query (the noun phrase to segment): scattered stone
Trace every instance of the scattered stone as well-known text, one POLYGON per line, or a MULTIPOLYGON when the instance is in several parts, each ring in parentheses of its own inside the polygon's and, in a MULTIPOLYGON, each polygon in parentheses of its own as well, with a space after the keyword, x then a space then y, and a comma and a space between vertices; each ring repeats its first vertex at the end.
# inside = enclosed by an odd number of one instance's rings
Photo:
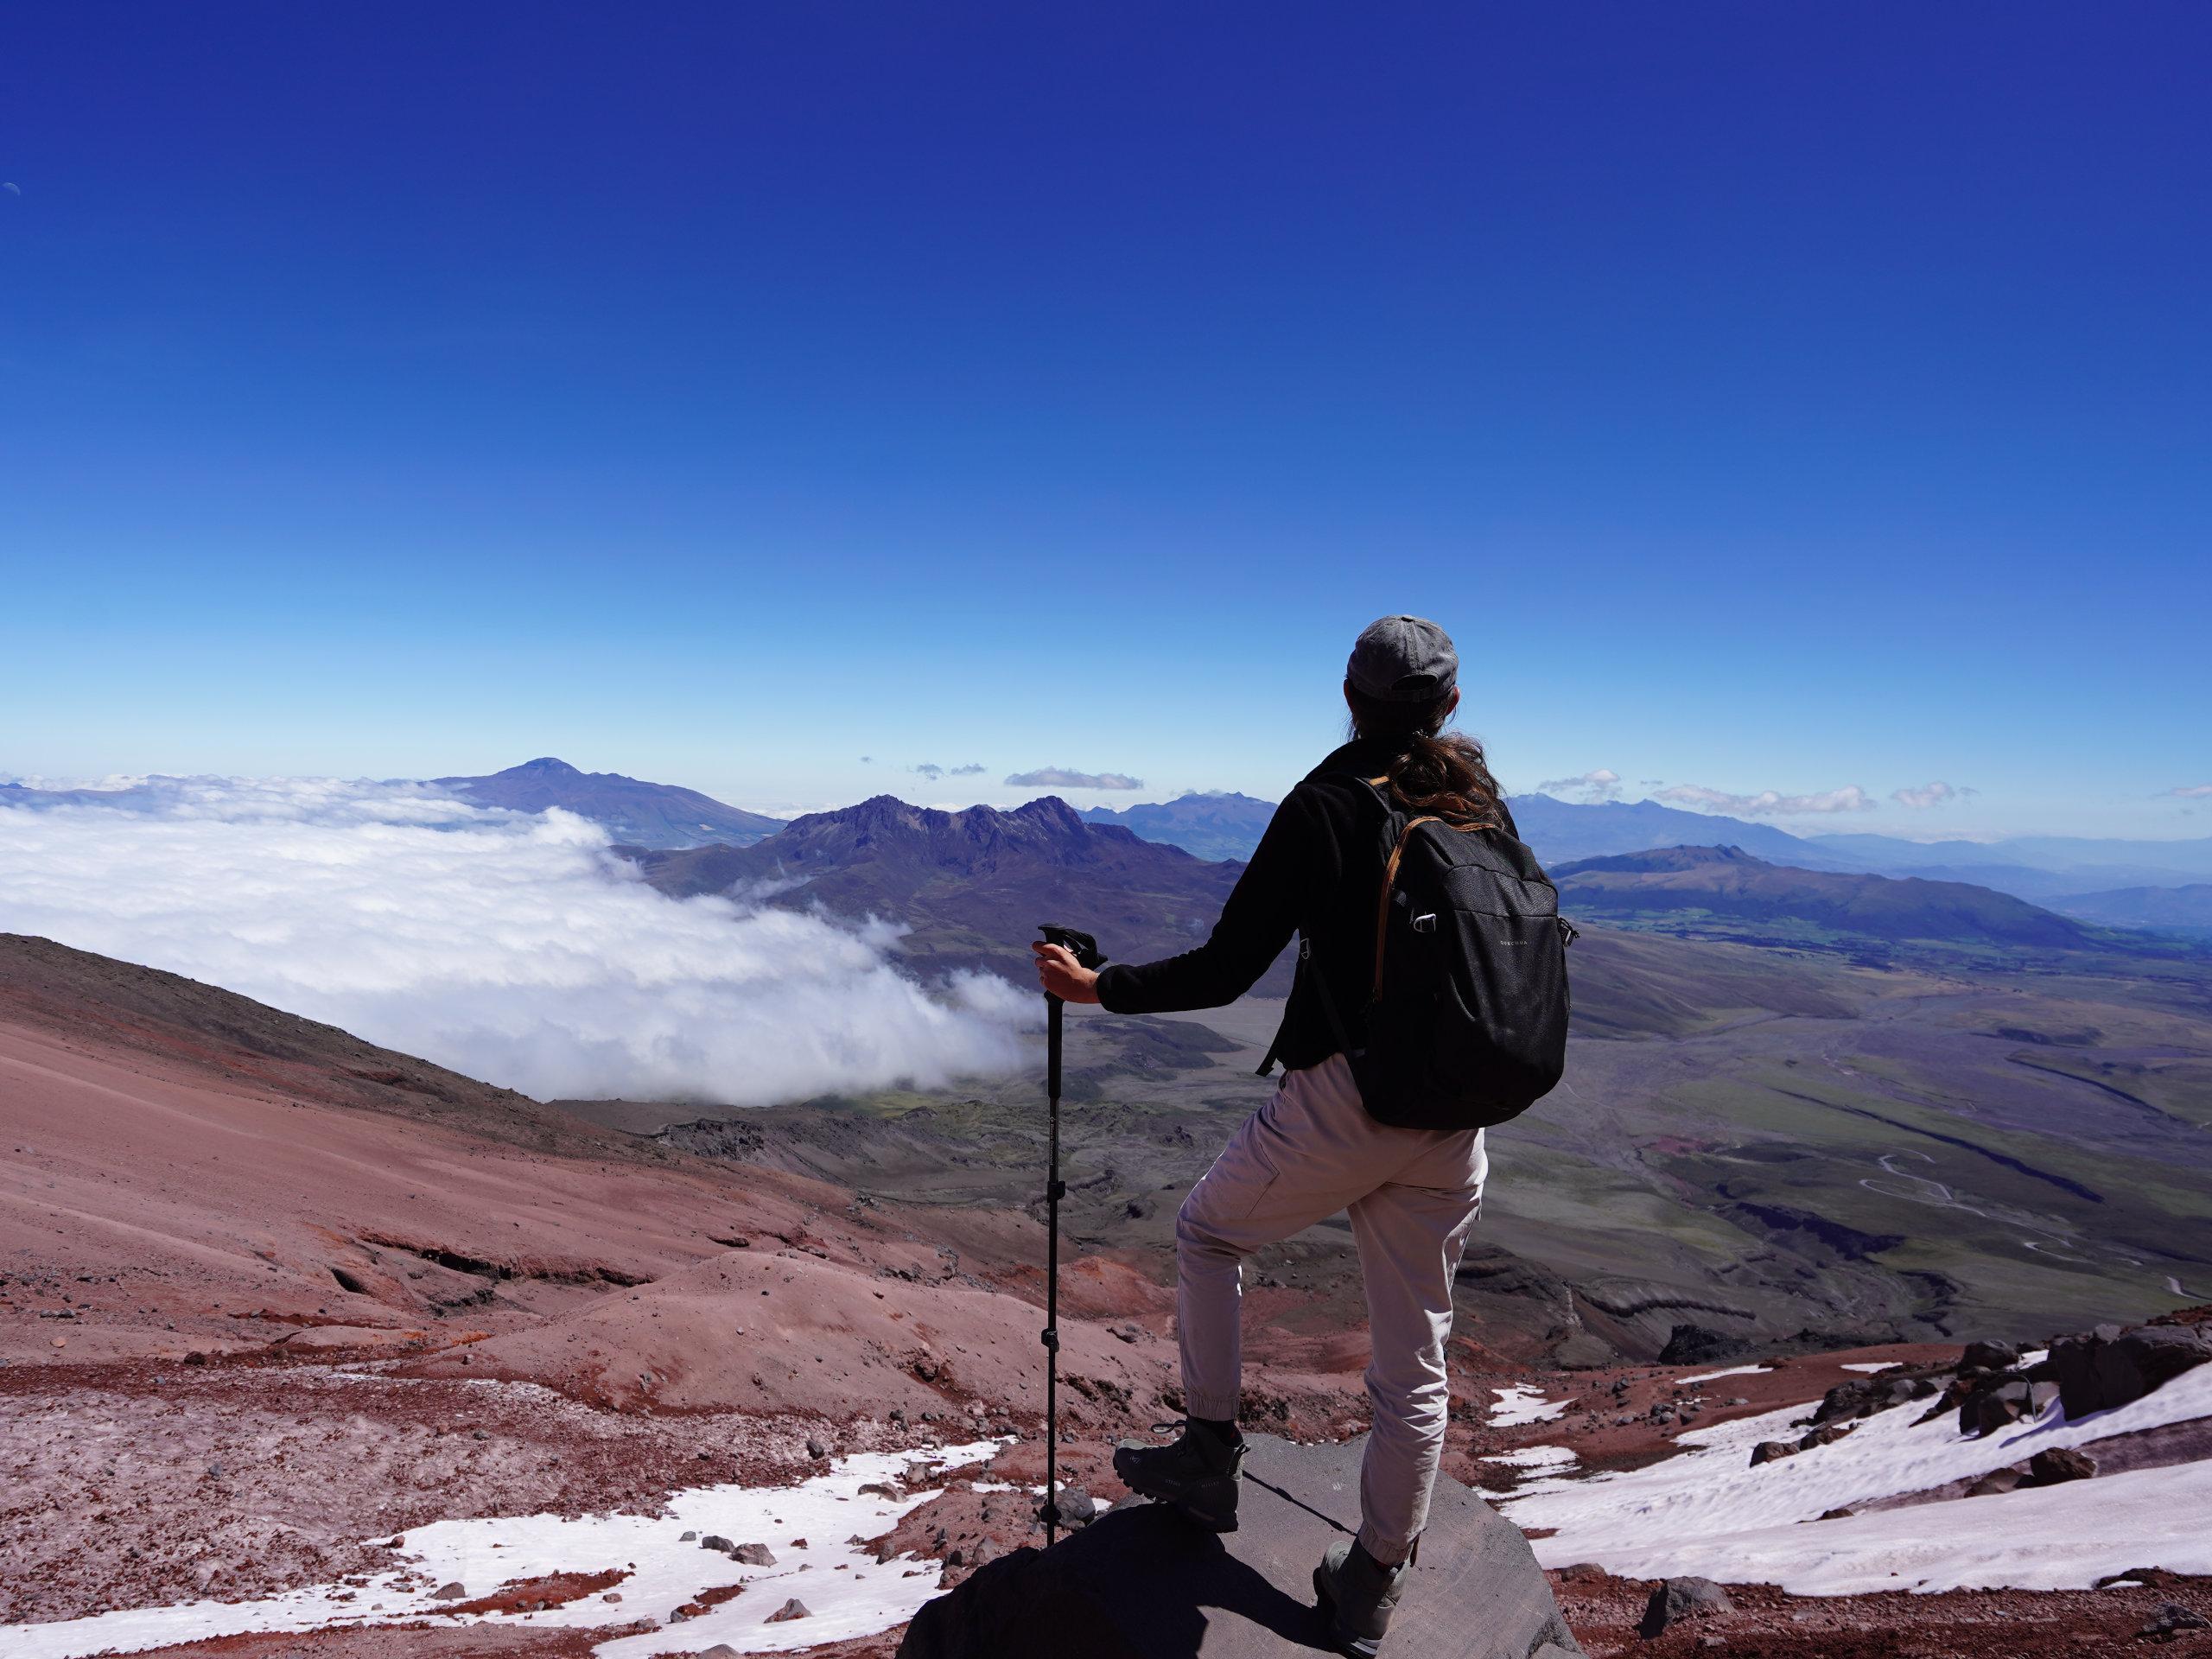
MULTIPOLYGON (((709 1535, 699 1540, 701 1548, 730 1554, 735 1548, 730 1541, 718 1535, 709 1535)), ((686 1534, 687 1538, 696 1535, 686 1534)))
POLYGON ((2036 1452, 2030 1461, 2031 1472, 2037 1484, 2048 1485, 2094 1478, 2098 1473, 2095 1460, 2080 1450, 2069 1447, 2052 1447, 2036 1452))
POLYGON ((1669 1579, 1653 1590, 1637 1632, 1647 1639, 1656 1637, 1680 1622, 1735 1611, 1734 1605, 1722 1588, 1713 1580, 1694 1575, 1669 1579))
POLYGON ((766 1544, 757 1543, 747 1543, 730 1548, 728 1553, 740 1563, 760 1567, 772 1567, 777 1564, 776 1558, 766 1544))
POLYGON ((1756 1445, 1751 1452, 1750 1465, 1754 1467, 1775 1460, 1796 1454, 1799 1447, 1790 1443, 1777 1441, 1766 1441, 1756 1445))
POLYGON ((480 1429, 472 1431, 472 1439, 478 1441, 486 1441, 491 1438, 487 1433, 480 1429))
POLYGON ((1857 1512, 1847 1507, 1838 1507, 1826 1510, 1817 1518, 1823 1521, 1852 1517, 1857 1512))
POLYGON ((2004 1494, 2018 1489, 2027 1478, 2026 1471, 2018 1467, 2007 1466, 1990 1471, 1967 1489, 1966 1496, 1971 1497, 2004 1494))
POLYGON ((1967 1344, 1960 1362, 1961 1370, 1977 1369, 1992 1371, 2006 1371, 2014 1369, 2018 1363, 2020 1351, 2015 1344, 1998 1340, 1980 1340, 1967 1344))
POLYGON ((460 1581, 451 1581, 431 1592, 431 1599, 466 1599, 467 1593, 464 1586, 460 1581))
POLYGON ((766 1623, 785 1622, 810 1617, 810 1611, 802 1602, 793 1597, 776 1611, 767 1616, 766 1623))
POLYGON ((694 1659, 740 1659, 738 1650, 728 1643, 718 1643, 696 1655, 694 1659))
POLYGON ((601 1599, 603 1602, 610 1604, 620 1604, 623 1599, 622 1594, 618 1592, 608 1592, 602 1594, 601 1599))
POLYGON ((818 1440, 810 1438, 806 1442, 806 1451, 810 1459, 818 1460, 829 1457, 829 1448, 818 1440))
POLYGON ((696 1530, 687 1530, 681 1535, 679 1541, 694 1541, 697 1540, 699 1535, 696 1530))

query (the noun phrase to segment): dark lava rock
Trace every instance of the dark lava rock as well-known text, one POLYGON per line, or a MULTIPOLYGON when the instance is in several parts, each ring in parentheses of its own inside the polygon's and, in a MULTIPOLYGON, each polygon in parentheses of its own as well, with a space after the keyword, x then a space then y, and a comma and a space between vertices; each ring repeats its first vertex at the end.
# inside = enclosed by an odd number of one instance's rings
POLYGON ((1669 1338, 1656 1363, 1663 1365, 1698 1364, 1739 1357, 1751 1352, 1753 1345, 1748 1341, 1691 1324, 1677 1324, 1672 1327, 1669 1338))
POLYGON ((2170 1603, 2163 1605, 2147 1619, 2139 1633, 2147 1637, 2169 1637, 2181 1630, 2212 1628, 2212 1621, 2183 1605, 2170 1603))
POLYGON ((818 1460, 829 1456, 829 1449, 822 1441, 810 1438, 806 1442, 806 1451, 810 1459, 818 1460))
POLYGON ((1685 1620, 1735 1611, 1734 1605, 1719 1584, 1703 1577, 1688 1576, 1667 1580, 1653 1590, 1637 1630, 1646 1639, 1657 1637, 1672 1626, 1685 1620))
POLYGON ((2189 1370, 2212 1360, 2212 1343, 2198 1327, 2147 1326, 2125 1330, 2101 1325, 2091 1334, 2054 1340, 2050 1357, 2066 1417, 2070 1421, 2133 1402, 2189 1370))
POLYGON ((777 1611, 767 1616, 765 1623, 787 1622, 810 1617, 810 1610, 796 1598, 789 1599, 777 1611))
POLYGON ((2093 1459, 2078 1449, 2068 1447, 2052 1447, 2036 1452, 2031 1460, 2031 1471, 2037 1485, 2051 1485, 2069 1481, 2094 1478, 2098 1466, 2093 1459))
POLYGON ((1751 1466, 1758 1466, 1765 1463, 1796 1454, 1798 1447, 1791 1443, 1777 1441, 1761 1442, 1754 1447, 1751 1458, 1751 1466))
MULTIPOLYGON (((923 1605, 900 1643, 899 1659, 1287 1659, 1327 1648, 1327 1632, 1315 1612, 1311 1574, 1332 1541, 1348 1535, 1358 1519, 1359 1462, 1365 1440, 1302 1447, 1270 1436, 1250 1435, 1238 1532, 1219 1535, 1194 1528, 1169 1506, 1118 1507, 1048 1549, 1017 1548, 980 1569, 955 1590, 923 1605)), ((1582 1651, 1562 1619, 1525 1538, 1465 1487, 1440 1475, 1419 1560, 1389 1636, 1390 1651, 1478 1659, 1575 1659, 1582 1651)))
POLYGON ((1982 1340, 1967 1344, 1960 1361, 1961 1369, 1977 1368, 1993 1371, 2009 1371, 2018 1365, 2021 1351, 2015 1344, 2003 1341, 1982 1340))
POLYGON ((458 1581, 452 1581, 430 1592, 433 1599, 464 1599, 467 1597, 465 1586, 458 1581))
POLYGON ((759 1543, 749 1543, 731 1548, 728 1552, 734 1560, 743 1564, 762 1567, 776 1566, 776 1559, 766 1545, 759 1543))

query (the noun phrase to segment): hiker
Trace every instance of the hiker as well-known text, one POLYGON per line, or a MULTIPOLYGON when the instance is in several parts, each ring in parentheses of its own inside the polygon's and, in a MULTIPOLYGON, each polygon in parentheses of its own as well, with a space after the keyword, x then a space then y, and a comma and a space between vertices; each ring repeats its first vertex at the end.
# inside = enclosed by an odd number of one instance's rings
POLYGON ((1362 1524, 1354 1541, 1335 1543, 1315 1573, 1316 1590, 1341 1650, 1364 1657, 1378 1652, 1425 1523, 1446 1426, 1449 1395, 1443 1348, 1452 1324, 1453 1274, 1478 1211, 1487 1165, 1482 1129, 1394 1128, 1370 1116, 1352 1067, 1378 978, 1378 909, 1401 825, 1417 814, 1461 830, 1514 827, 1478 742, 1443 730, 1459 704, 1456 652, 1442 629, 1421 618, 1380 619, 1358 636, 1343 683, 1353 738, 1323 760, 1281 803, 1205 945, 1168 960, 1088 971, 1059 945, 1035 944, 1046 991, 1121 1014, 1152 1014, 1224 1006, 1248 992, 1297 932, 1303 958, 1270 1058, 1287 1067, 1278 1094, 1247 1121, 1181 1206, 1177 1221, 1178 1319, 1185 1419, 1173 1445, 1122 1444, 1113 1466, 1132 1491, 1178 1505, 1194 1522, 1217 1531, 1235 1530, 1244 1446, 1236 1421, 1241 1371, 1240 1262, 1252 1252, 1347 1211, 1358 1248, 1370 1315, 1372 1357, 1365 1379, 1373 1414, 1360 1484, 1362 1524))

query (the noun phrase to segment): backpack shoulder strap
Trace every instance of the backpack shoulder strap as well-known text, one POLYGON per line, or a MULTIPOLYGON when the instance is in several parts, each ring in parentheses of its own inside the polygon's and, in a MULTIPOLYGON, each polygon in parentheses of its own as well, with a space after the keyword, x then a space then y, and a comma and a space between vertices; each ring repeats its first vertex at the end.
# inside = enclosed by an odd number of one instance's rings
POLYGON ((1414 830, 1425 823, 1445 822, 1433 815, 1410 818, 1398 835, 1386 863, 1378 899, 1373 982, 1370 1002, 1379 1001, 1382 993, 1389 906, 1405 848, 1414 830))

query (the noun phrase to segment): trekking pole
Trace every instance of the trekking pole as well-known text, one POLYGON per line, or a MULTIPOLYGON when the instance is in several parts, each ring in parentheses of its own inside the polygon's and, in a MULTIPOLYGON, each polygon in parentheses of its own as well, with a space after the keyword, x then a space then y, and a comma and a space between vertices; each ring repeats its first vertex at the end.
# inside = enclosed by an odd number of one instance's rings
MULTIPOLYGON (((1047 1211, 1048 1243, 1047 1324, 1040 1337, 1047 1355, 1046 1496, 1038 1512, 1046 1529, 1047 1549, 1052 1546, 1060 1521, 1057 1480, 1057 1363, 1059 1344, 1057 1319, 1058 1247, 1058 1217, 1059 1203, 1066 1190, 1060 1176, 1059 1141, 1063 1042, 1063 999, 1046 992, 1048 1051, 1047 1088, 1049 1107, 1047 1211)), ((1106 962, 1090 935, 1055 925, 1038 925, 1047 943, 1066 948, 1084 969, 1095 970, 1106 962)))

